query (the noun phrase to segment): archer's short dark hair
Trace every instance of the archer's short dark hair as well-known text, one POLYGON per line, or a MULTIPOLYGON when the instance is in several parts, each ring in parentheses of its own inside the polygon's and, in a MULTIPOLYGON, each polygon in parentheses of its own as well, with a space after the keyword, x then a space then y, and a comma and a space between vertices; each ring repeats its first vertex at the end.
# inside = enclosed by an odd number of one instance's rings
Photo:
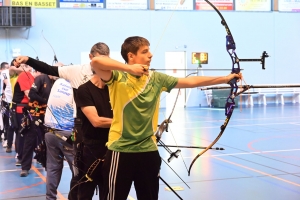
POLYGON ((133 37, 129 37, 126 39, 125 40, 121 47, 121 54, 126 63, 128 63, 128 53, 130 52, 136 55, 137 53, 137 52, 141 46, 150 46, 150 45, 149 41, 145 38, 138 36, 131 36, 133 37))

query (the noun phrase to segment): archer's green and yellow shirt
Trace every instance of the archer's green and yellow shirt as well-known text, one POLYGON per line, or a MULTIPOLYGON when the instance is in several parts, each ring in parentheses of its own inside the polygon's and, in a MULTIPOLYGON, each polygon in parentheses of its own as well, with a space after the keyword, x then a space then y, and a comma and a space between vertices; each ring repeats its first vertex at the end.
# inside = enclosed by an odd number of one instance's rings
POLYGON ((160 96, 163 91, 170 92, 176 85, 179 79, 162 73, 149 71, 149 76, 145 76, 137 77, 121 71, 113 71, 111 80, 106 83, 109 88, 110 100, 113 111, 113 120, 111 126, 107 145, 110 150, 121 152, 144 152, 157 151, 156 138, 153 133, 156 131, 158 123, 160 96))

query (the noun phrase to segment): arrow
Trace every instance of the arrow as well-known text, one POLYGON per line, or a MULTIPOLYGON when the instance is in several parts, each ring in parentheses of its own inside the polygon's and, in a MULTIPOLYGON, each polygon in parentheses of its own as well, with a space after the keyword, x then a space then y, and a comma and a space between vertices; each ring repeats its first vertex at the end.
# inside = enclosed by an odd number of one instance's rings
MULTIPOLYGON (((155 69, 151 68, 150 70, 155 71, 161 71, 176 70, 184 70, 188 71, 191 70, 195 71, 199 70, 206 71, 230 71, 233 69, 205 69, 201 68, 195 69, 155 69)), ((240 69, 243 70, 245 69, 240 69)))

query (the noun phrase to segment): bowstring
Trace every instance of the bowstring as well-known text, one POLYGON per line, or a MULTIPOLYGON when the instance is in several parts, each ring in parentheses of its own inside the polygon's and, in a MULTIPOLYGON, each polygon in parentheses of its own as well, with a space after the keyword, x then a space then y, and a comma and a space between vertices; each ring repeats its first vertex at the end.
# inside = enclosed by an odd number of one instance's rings
MULTIPOLYGON (((152 56, 153 57, 156 52, 156 51, 158 48, 162 39, 163 38, 170 23, 172 18, 173 18, 175 11, 177 11, 177 9, 180 3, 180 0, 178 0, 175 8, 171 13, 166 25, 165 26, 160 36, 157 44, 154 49, 152 56)), ((171 111, 170 115, 170 119, 173 114, 178 98, 178 97, 180 94, 180 88, 178 88, 178 92, 175 100, 174 105, 171 111)), ((174 135, 169 125, 168 123, 168 128, 169 129, 173 139, 177 148, 178 150, 179 148, 179 147, 174 135)), ((180 150, 179 154, 186 168, 188 172, 188 169, 180 150)), ((171 93, 167 94, 162 98, 161 97, 160 102, 166 98, 166 97, 171 93)), ((166 115, 163 111, 162 113, 165 119, 169 119, 166 116, 166 115)), ((154 71, 153 73, 155 73, 154 71)))
MULTIPOLYGON (((246 87, 248 85, 243 77, 242 78, 240 81, 240 88, 243 88, 243 82, 246 87)), ((240 112, 242 112, 242 101, 243 103, 242 99, 242 95, 240 95, 239 104, 240 102, 240 112)), ((250 96, 251 95, 248 95, 247 100, 249 103, 250 96)), ((248 94, 250 92, 248 89, 248 94)))

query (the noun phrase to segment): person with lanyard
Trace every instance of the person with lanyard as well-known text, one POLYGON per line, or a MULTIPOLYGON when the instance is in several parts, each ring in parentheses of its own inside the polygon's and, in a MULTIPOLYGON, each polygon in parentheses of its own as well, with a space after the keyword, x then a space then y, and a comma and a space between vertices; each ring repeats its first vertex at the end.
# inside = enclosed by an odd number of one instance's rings
MULTIPOLYGON (((58 78, 54 83, 51 90, 47 105, 45 116, 45 125, 48 130, 45 134, 46 154, 46 167, 47 171, 46 180, 46 200, 57 200, 57 189, 59 185, 61 178, 63 170, 64 164, 64 159, 68 162, 70 169, 73 175, 73 162, 74 158, 73 153, 73 148, 68 139, 72 134, 72 130, 74 126, 74 120, 73 116, 74 112, 74 107, 73 90, 71 86, 70 82, 62 78, 58 78)), ((56 64, 59 66, 62 66, 61 62, 56 64)), ((70 183, 70 188, 74 187, 70 183)))
MULTIPOLYGON (((33 154, 34 150, 38 144, 42 143, 44 139, 44 130, 42 126, 41 126, 44 122, 45 111, 47 107, 47 103, 53 83, 55 77, 49 75, 41 74, 36 77, 30 89, 29 94, 29 98, 30 100, 27 107, 24 107, 23 112, 24 118, 23 116, 20 133, 24 137, 23 156, 22 155, 21 165, 22 169, 20 175, 22 177, 26 177, 28 174, 31 167, 33 154)), ((37 74, 40 72, 36 72, 37 74)))
MULTIPOLYGON (((76 108, 77 96, 77 90, 79 86, 85 83, 90 80, 93 74, 90 64, 64 66, 64 67, 51 66, 41 61, 36 60, 27 56, 17 56, 15 66, 17 67, 21 64, 28 64, 36 70, 46 74, 59 77, 64 79, 70 82, 71 86, 73 89, 74 101, 75 99, 74 108, 75 108, 74 113, 74 128, 76 131, 76 139, 73 146, 75 152, 79 151, 77 148, 82 141, 82 130, 81 132, 82 121, 81 119, 83 114, 79 107, 76 108)), ((103 42, 95 43, 91 49, 91 55, 97 52, 103 48, 109 47, 103 42)), ((68 196, 69 200, 77 199, 77 189, 72 189, 68 196)), ((75 173, 71 181, 71 185, 76 184, 79 179, 78 173, 75 173)))
POLYGON ((136 190, 137 198, 145 200, 157 200, 159 189, 159 175, 161 160, 157 147, 155 134, 158 124, 159 104, 161 91, 169 92, 174 88, 189 88, 227 83, 234 78, 240 79, 242 74, 230 74, 227 76, 206 77, 208 76, 196 76, 184 78, 177 78, 158 72, 148 70, 151 62, 152 56, 150 49, 150 44, 148 40, 142 37, 134 36, 126 39, 122 45, 121 50, 121 54, 127 65, 106 57, 93 57, 91 65, 99 77, 108 85, 113 113, 113 119, 109 134, 109 138, 107 144, 108 148, 102 168, 104 179, 104 189, 101 195, 102 199, 126 200, 133 181, 136 190))
MULTIPOLYGON (((83 143, 83 147, 82 162, 84 163, 83 170, 83 179, 78 184, 78 199, 83 199, 88 200, 93 198, 94 192, 98 187, 100 191, 104 188, 103 183, 101 167, 107 149, 106 144, 108 140, 108 135, 113 115, 110 103, 108 88, 102 80, 95 74, 92 79, 78 88, 78 96, 80 96, 77 101, 77 106, 80 107, 84 115, 82 119, 83 143), (89 181, 85 181, 86 177, 89 181)), ((104 51, 100 51, 90 55, 90 58, 103 55, 109 56, 109 48, 104 51)))

